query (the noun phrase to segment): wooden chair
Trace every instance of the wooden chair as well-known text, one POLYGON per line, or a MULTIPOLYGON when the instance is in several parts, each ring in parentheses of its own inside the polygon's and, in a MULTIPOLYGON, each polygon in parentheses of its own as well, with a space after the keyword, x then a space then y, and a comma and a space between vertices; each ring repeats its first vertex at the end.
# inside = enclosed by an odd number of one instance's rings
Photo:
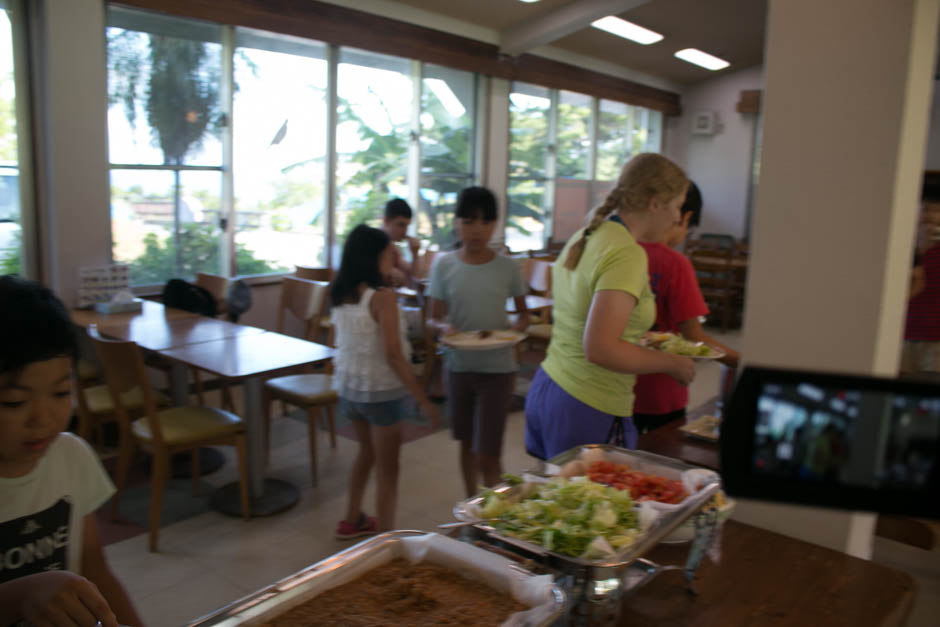
POLYGON ((735 270, 731 265, 732 250, 706 249, 700 248, 692 251, 689 257, 695 270, 701 292, 711 311, 719 317, 721 332, 726 332, 730 324, 736 294, 735 285, 735 270))
MULTIPOLYGON (((231 283, 229 278, 218 275, 197 272, 195 278, 195 284, 207 290, 212 296, 216 305, 216 316, 222 316, 228 312, 228 293, 231 283)), ((194 386, 198 404, 205 405, 204 390, 202 380, 199 369, 193 367, 194 386)), ((229 411, 234 411, 234 403, 229 385, 222 379, 221 386, 223 408, 229 411)))
POLYGON ((88 332, 103 369, 121 431, 122 446, 119 452, 117 476, 117 491, 112 499, 111 516, 113 520, 117 517, 121 492, 126 486, 128 472, 136 444, 151 454, 153 461, 151 472, 151 494, 149 520, 149 551, 157 551, 158 538, 166 479, 170 473, 170 457, 175 453, 190 452, 192 460, 193 492, 198 493, 199 469, 198 447, 209 445, 230 445, 236 448, 240 478, 242 511, 245 519, 250 518, 250 504, 248 493, 244 423, 238 416, 220 409, 191 406, 157 410, 157 398, 149 384, 142 354, 134 342, 103 339, 93 324, 88 332), (128 398, 141 399, 143 417, 132 421, 128 398))
MULTIPOLYGON (((88 442, 97 442, 101 444, 104 440, 102 429, 105 424, 119 421, 109 388, 107 384, 91 384, 79 378, 77 387, 76 402, 79 420, 77 434, 88 442)), ((134 418, 140 417, 144 409, 143 394, 136 388, 122 399, 126 411, 134 418)), ((154 392, 155 403, 159 408, 170 406, 170 400, 162 393, 154 392)), ((118 450, 126 444, 120 439, 125 433, 119 428, 118 450)))
POLYGON ((333 268, 304 266, 296 265, 294 275, 295 277, 307 280, 331 282, 333 278, 334 274, 333 268))
MULTIPOLYGON (((313 267, 296 265, 295 268, 295 277, 307 280, 327 282, 332 282, 336 272, 331 268, 323 267, 313 267)), ((331 345, 332 343, 333 328, 328 315, 329 307, 328 298, 319 322, 320 329, 317 336, 312 339, 322 338, 324 342, 331 345)))
POLYGON ((195 284, 207 290, 212 296, 215 301, 217 316, 226 314, 228 310, 228 292, 231 282, 229 278, 218 275, 197 272, 195 276, 195 284))
MULTIPOLYGON (((538 253, 534 254, 530 250, 530 256, 522 260, 521 272, 528 287, 528 292, 533 295, 551 297, 552 285, 552 270, 555 258, 550 256, 546 257, 538 253)), ((530 311, 530 325, 526 332, 528 336, 525 341, 518 345, 517 358, 522 355, 522 344, 538 347, 544 350, 547 346, 552 334, 551 307, 530 311)))
MULTIPOLYGON (((271 402, 277 400, 306 409, 307 415, 313 486, 317 486, 317 459, 316 454, 317 432, 316 417, 325 415, 329 424, 331 447, 336 448, 334 409, 339 397, 334 387, 331 373, 308 373, 288 375, 270 379, 265 383, 262 400, 265 416, 267 440, 266 451, 270 449, 271 402)), ((319 327, 330 284, 286 276, 283 280, 277 327, 278 332, 284 332, 286 324, 286 313, 290 313, 304 324, 303 337, 311 341, 319 327)))

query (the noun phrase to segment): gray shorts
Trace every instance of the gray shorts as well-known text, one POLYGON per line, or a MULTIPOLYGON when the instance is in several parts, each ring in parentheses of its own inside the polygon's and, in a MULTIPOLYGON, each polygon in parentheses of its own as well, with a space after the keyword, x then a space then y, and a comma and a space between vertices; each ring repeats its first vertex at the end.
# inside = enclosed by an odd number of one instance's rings
POLYGON ((447 406, 453 437, 461 442, 470 444, 474 453, 495 457, 500 457, 507 416, 510 406, 514 387, 515 373, 488 373, 452 372, 448 370, 446 374, 447 386, 447 406))

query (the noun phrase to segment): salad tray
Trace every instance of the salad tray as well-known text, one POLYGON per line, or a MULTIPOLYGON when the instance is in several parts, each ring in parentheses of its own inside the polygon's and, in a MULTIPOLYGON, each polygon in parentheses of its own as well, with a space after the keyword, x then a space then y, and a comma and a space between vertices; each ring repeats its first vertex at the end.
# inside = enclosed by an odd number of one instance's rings
MULTIPOLYGON (((494 588, 509 595, 530 608, 512 615, 503 623, 503 627, 543 627, 554 624, 563 614, 567 604, 565 593, 547 576, 538 576, 526 571, 510 560, 487 551, 435 533, 402 530, 382 533, 331 556, 277 582, 190 623, 190 627, 262 625, 325 591, 353 580, 393 559, 402 557, 413 563, 429 562, 455 570, 486 582, 494 588)), ((467 616, 467 624, 473 623, 473 616, 467 616)))
POLYGON ((523 475, 524 484, 502 483, 488 491, 456 503, 453 515, 460 521, 470 523, 461 533, 464 540, 492 545, 502 551, 508 551, 555 574, 568 594, 571 605, 571 624, 603 624, 616 622, 621 600, 664 570, 683 570, 678 566, 660 566, 642 559, 644 555, 687 521, 712 499, 721 487, 720 476, 715 472, 695 467, 677 460, 642 451, 629 450, 609 445, 586 445, 566 451, 523 475), (646 502, 646 508, 655 509, 655 515, 631 545, 610 555, 594 558, 576 557, 547 549, 539 544, 503 533, 488 521, 482 520, 481 511, 488 494, 495 493, 510 501, 521 500, 531 489, 528 484, 541 482, 561 474, 565 465, 576 461, 606 461, 627 465, 633 469, 671 479, 694 477, 696 486, 681 502, 674 504, 646 502))
MULTIPOLYGON (((503 544, 514 547, 539 558, 537 561, 551 568, 565 569, 574 566, 594 570, 621 569, 644 555, 707 503, 721 487, 720 478, 717 473, 695 467, 677 460, 646 452, 629 450, 609 445, 586 445, 565 452, 525 474, 528 478, 538 480, 560 475, 561 466, 596 451, 603 453, 605 461, 628 465, 637 470, 676 479, 688 471, 699 473, 705 480, 696 491, 677 504, 661 506, 655 519, 632 545, 614 555, 592 559, 571 556, 548 550, 537 544, 501 533, 481 517, 480 513, 486 495, 480 494, 456 503, 453 512, 456 519, 463 522, 480 521, 470 525, 503 544)), ((500 483, 491 490, 511 501, 522 499, 527 484, 500 483)))

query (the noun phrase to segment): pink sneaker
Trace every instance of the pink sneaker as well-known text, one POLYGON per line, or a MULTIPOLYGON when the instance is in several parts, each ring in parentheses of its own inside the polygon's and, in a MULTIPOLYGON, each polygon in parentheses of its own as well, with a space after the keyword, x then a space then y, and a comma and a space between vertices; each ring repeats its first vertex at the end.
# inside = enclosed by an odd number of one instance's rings
POLYGON ((352 524, 343 519, 338 523, 335 537, 341 540, 352 539, 377 534, 377 526, 375 517, 368 517, 364 514, 360 514, 359 520, 356 524, 352 524))

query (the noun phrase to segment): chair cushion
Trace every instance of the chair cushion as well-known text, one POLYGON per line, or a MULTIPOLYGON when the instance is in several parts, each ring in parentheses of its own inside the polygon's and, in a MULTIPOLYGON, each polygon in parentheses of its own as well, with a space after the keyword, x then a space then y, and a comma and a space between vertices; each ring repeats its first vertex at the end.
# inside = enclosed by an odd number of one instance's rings
POLYGON ((279 377, 266 381, 266 388, 276 397, 298 405, 328 404, 338 401, 338 393, 333 387, 333 376, 325 374, 302 374, 279 377))
MULTIPOLYGON (((89 411, 94 414, 112 413, 114 409, 113 401, 107 385, 99 385, 86 388, 83 390, 89 411)), ((125 409, 132 411, 142 409, 144 401, 140 386, 123 393, 122 399, 125 409)), ((158 407, 170 405, 169 399, 161 393, 153 390, 154 401, 158 407)))
POLYGON ((552 324, 535 324, 529 326, 526 331, 530 337, 539 339, 550 340, 552 333, 552 324))
MULTIPOLYGON (((192 443, 241 432, 245 429, 241 418, 229 412, 220 409, 205 407, 176 407, 157 412, 157 418, 160 422, 165 444, 178 445, 192 443)), ((153 436, 148 418, 142 418, 132 422, 132 432, 138 438, 145 441, 153 441, 153 436)))

